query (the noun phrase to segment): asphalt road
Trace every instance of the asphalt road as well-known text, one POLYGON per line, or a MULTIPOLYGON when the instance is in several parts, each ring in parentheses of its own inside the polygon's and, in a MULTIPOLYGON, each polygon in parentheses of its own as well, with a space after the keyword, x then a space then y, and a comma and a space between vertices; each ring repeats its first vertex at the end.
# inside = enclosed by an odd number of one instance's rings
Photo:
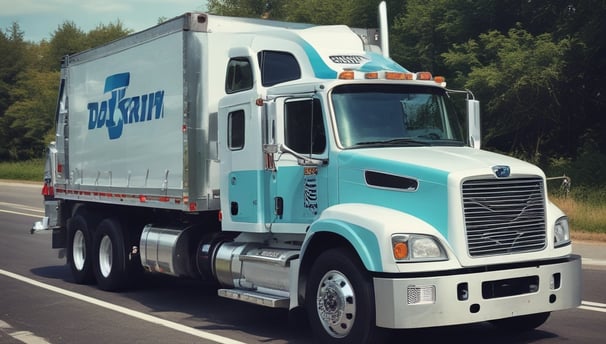
MULTIPOLYGON (((135 290, 121 293, 100 292, 95 286, 73 284, 65 259, 57 257, 59 251, 50 249, 51 238, 48 232, 29 235, 30 226, 43 215, 39 185, 14 184, 0 181, 0 343, 56 344, 61 343, 265 343, 273 344, 288 343, 314 343, 307 325, 296 316, 290 316, 285 310, 276 310, 219 298, 214 287, 197 281, 172 278, 167 276, 145 275, 135 290)), ((450 342, 483 343, 600 343, 606 336, 606 296, 603 285, 606 281, 606 244, 573 242, 573 250, 584 256, 583 285, 583 305, 577 309, 555 312, 545 324, 534 331, 523 334, 501 333, 487 323, 405 331, 393 331, 389 343, 443 343, 446 337, 450 342)))

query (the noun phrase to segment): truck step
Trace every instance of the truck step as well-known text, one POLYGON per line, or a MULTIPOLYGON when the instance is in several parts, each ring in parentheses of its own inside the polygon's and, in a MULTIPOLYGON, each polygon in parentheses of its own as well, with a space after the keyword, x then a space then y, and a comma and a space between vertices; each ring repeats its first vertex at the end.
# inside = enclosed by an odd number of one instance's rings
POLYGON ((234 289, 219 289, 218 294, 219 296, 227 298, 246 302, 268 307, 273 308, 289 308, 289 298, 287 297, 272 295, 255 291, 248 290, 234 289))

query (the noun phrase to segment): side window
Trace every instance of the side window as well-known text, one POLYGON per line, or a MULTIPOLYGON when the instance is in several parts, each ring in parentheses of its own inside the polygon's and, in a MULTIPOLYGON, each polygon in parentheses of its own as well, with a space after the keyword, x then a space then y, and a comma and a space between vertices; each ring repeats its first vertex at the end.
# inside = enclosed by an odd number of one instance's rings
POLYGON ((226 93, 229 94, 252 89, 253 85, 253 80, 252 69, 250 63, 248 59, 243 57, 231 59, 228 63, 226 76, 225 89, 226 93))
POLYGON ((284 120, 285 126, 285 143, 288 147, 301 154, 320 154, 324 152, 326 148, 326 137, 321 105, 318 99, 306 99, 290 101, 285 104, 285 116, 284 120))
POLYGON ((245 118, 243 110, 238 110, 228 114, 228 146, 230 150, 241 150, 244 148, 245 138, 245 118))
POLYGON ((296 59, 291 53, 275 51, 262 51, 258 53, 259 66, 261 71, 262 85, 266 87, 272 86, 283 82, 300 79, 301 77, 301 69, 296 59))

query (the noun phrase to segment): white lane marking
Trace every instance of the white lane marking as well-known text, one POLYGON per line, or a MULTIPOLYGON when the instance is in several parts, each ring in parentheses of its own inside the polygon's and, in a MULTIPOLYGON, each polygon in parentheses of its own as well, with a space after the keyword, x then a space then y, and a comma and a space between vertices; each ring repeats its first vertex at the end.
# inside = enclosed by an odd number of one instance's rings
POLYGON ((0 321, 0 330, 6 333, 17 340, 27 344, 51 344, 45 338, 39 337, 28 331, 19 331, 11 332, 12 328, 13 329, 11 325, 1 320, 0 321))
POLYGON ((582 261, 583 265, 603 266, 606 266, 606 261, 602 260, 588 258, 582 257, 582 261))
POLYGON ((594 302, 586 301, 582 301, 581 306, 577 307, 581 309, 593 311, 606 313, 606 304, 594 302))
POLYGON ((45 212, 43 208, 34 207, 26 205, 21 204, 4 202, 0 202, 0 206, 6 207, 10 209, 14 209, 16 210, 0 209, 0 212, 19 215, 38 218, 43 217, 45 212), (23 211, 28 213, 21 212, 23 211))
POLYGON ((6 210, 2 209, 0 209, 0 212, 5 213, 13 214, 18 215, 26 216, 36 218, 40 218, 44 215, 42 214, 30 214, 13 211, 6 210))
POLYGON ((145 321, 156 324, 184 333, 200 338, 223 344, 247 344, 242 342, 183 325, 178 323, 163 319, 130 309, 70 291, 66 290, 47 284, 7 271, 0 269, 0 274, 29 284, 35 286, 85 302, 114 311, 145 321))

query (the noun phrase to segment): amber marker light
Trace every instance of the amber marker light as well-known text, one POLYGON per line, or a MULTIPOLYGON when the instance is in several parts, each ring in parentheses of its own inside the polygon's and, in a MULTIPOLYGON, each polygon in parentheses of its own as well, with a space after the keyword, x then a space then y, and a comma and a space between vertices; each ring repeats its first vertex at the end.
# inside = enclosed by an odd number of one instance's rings
POLYGON ((395 72, 385 72, 385 78, 389 80, 406 80, 406 76, 405 73, 395 72))
POLYGON ((408 247, 407 243, 403 242, 395 242, 393 246, 393 251, 394 257, 398 260, 406 259, 408 256, 408 247))
POLYGON ((417 75, 417 80, 431 80, 432 78, 432 76, 430 72, 418 72, 417 75))
POLYGON ((354 72, 352 71, 344 71, 339 74, 339 79, 349 80, 353 80, 354 78, 354 72))
POLYGON ((365 76, 366 79, 378 79, 378 72, 368 72, 370 73, 366 73, 365 76))
POLYGON ((445 81, 445 77, 441 76, 435 76, 434 79, 435 82, 439 84, 444 83, 445 81))

